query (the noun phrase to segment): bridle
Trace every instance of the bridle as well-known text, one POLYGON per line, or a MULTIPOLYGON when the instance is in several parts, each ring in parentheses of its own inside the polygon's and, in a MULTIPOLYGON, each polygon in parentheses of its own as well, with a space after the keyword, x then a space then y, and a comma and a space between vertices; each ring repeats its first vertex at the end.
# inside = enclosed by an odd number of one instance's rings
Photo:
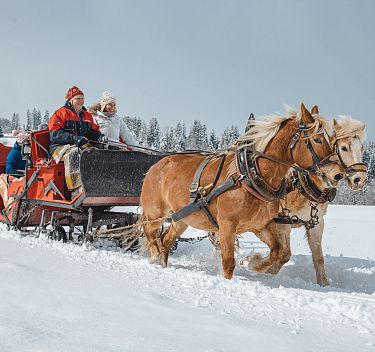
POLYGON ((311 155, 312 156, 313 164, 310 168, 303 168, 297 164, 292 166, 303 173, 311 174, 315 174, 323 178, 325 182, 329 185, 330 183, 323 172, 322 172, 320 168, 332 164, 339 164, 343 162, 340 160, 340 156, 334 151, 320 160, 312 145, 310 139, 312 137, 307 134, 308 129, 306 125, 303 120, 301 120, 298 129, 296 133, 293 137, 289 147, 291 151, 293 157, 293 152, 298 141, 303 133, 304 140, 307 148, 311 155))
POLYGON ((322 173, 321 167, 333 164, 341 164, 340 159, 336 152, 332 151, 333 152, 320 160, 312 145, 310 139, 312 137, 307 134, 308 129, 306 125, 301 119, 298 130, 292 139, 290 146, 291 151, 293 157, 293 152, 296 145, 302 134, 303 133, 305 144, 311 155, 313 160, 313 165, 309 168, 305 169, 298 165, 292 165, 299 173, 309 176, 313 174, 318 176, 322 178, 325 183, 329 186, 331 186, 331 182, 327 177, 323 171, 322 173))
POLYGON ((367 165, 362 162, 363 163, 354 163, 348 166, 345 163, 342 158, 340 153, 340 149, 338 144, 338 140, 341 139, 346 138, 344 137, 339 138, 335 137, 333 145, 333 149, 334 151, 337 155, 343 168, 344 168, 346 178, 347 178, 354 174, 358 172, 366 172, 367 174, 367 165))

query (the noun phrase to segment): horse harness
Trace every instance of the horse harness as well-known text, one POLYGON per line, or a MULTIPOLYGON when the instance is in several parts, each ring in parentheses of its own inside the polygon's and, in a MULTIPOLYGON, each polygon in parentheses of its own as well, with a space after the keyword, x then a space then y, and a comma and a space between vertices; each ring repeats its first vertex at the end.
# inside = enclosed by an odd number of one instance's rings
POLYGON ((291 172, 291 177, 288 183, 287 190, 287 194, 295 190, 296 190, 307 198, 311 201, 320 204, 333 201, 336 195, 336 188, 325 188, 322 192, 318 187, 313 181, 307 173, 302 170, 298 169, 298 167, 294 167, 291 172))
POLYGON ((319 224, 318 210, 317 205, 320 204, 333 201, 336 195, 336 188, 327 188, 321 191, 307 174, 300 170, 294 167, 291 172, 291 176, 287 186, 287 193, 297 190, 301 194, 309 200, 310 210, 310 219, 306 221, 300 218, 296 215, 291 215, 290 209, 280 203, 282 209, 274 220, 274 222, 279 224, 302 225, 308 230, 319 224))
MULTIPOLYGON (((332 197, 331 193, 327 191, 327 195, 319 194, 320 191, 311 180, 309 174, 316 174, 326 179, 326 176, 321 171, 319 167, 339 162, 335 153, 333 153, 320 160, 312 146, 307 133, 308 130, 304 122, 301 120, 296 134, 293 136, 289 147, 292 153, 303 132, 307 148, 312 156, 313 164, 310 168, 306 169, 295 165, 298 174, 302 176, 304 181, 296 183, 296 179, 293 179, 294 184, 287 182, 286 177, 282 180, 280 185, 276 190, 271 186, 262 178, 258 164, 258 158, 262 157, 280 164, 289 165, 266 154, 253 150, 253 148, 238 148, 236 151, 236 165, 239 176, 235 177, 232 176, 215 188, 223 167, 227 153, 220 154, 221 160, 214 179, 212 183, 204 187, 200 185, 200 181, 201 175, 206 166, 213 160, 213 155, 209 155, 201 162, 196 171, 189 189, 189 204, 171 215, 171 219, 176 222, 191 214, 196 211, 201 210, 205 213, 209 221, 218 229, 217 220, 213 217, 208 208, 210 201, 237 185, 239 181, 243 187, 254 196, 263 201, 270 202, 283 199, 286 195, 294 187, 308 195, 311 205, 311 211, 310 228, 314 226, 318 223, 316 206, 311 202, 319 199, 321 203, 325 197, 332 197)), ((296 223, 296 217, 297 216, 289 217, 290 210, 284 207, 282 211, 274 221, 280 223, 296 223)), ((304 222, 305 226, 309 226, 308 222, 304 222)), ((302 222, 304 220, 297 219, 302 222)))

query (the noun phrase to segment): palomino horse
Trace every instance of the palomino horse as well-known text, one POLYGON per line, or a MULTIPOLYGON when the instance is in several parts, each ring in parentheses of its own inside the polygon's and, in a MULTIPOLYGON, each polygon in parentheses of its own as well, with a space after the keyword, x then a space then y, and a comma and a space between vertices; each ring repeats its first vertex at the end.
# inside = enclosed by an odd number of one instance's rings
POLYGON ((233 187, 211 200, 207 206, 206 211, 196 211, 174 223, 163 233, 163 224, 170 215, 178 211, 189 203, 189 187, 198 168, 207 156, 199 154, 175 154, 162 159, 151 167, 144 180, 141 193, 141 201, 143 212, 141 219, 147 239, 147 244, 152 262, 159 262, 163 267, 167 266, 169 252, 175 241, 189 226, 208 231, 218 231, 221 245, 222 267, 225 278, 231 279, 235 266, 234 249, 236 236, 247 231, 258 233, 279 213, 279 199, 269 202, 261 200, 248 191, 243 184, 244 176, 236 166, 236 154, 240 148, 244 149, 251 145, 262 153, 257 162, 262 179, 269 189, 279 190, 291 166, 295 165, 309 172, 323 172, 328 186, 335 186, 343 176, 343 170, 337 161, 331 160, 333 154, 326 137, 327 120, 319 116, 312 116, 301 103, 301 113, 294 116, 283 116, 257 121, 249 133, 245 134, 236 150, 229 151, 224 160, 222 155, 218 155, 209 161, 201 174, 200 183, 208 187, 218 177, 218 190, 225 181, 233 180, 233 187), (215 219, 217 226, 208 218, 207 211, 215 219), (222 167, 222 173, 218 172, 220 163, 222 167))
MULTIPOLYGON (((367 169, 363 162, 365 131, 366 125, 357 120, 347 117, 340 120, 333 120, 333 128, 334 132, 331 138, 331 142, 332 146, 338 155, 346 173, 346 178, 350 187, 354 190, 359 190, 363 188, 367 180, 367 169)), ((291 255, 290 244, 290 236, 291 228, 302 226, 302 223, 293 225, 283 224, 277 224, 271 220, 266 227, 256 234, 259 238, 269 246, 270 252, 268 256, 263 258, 260 254, 251 255, 241 260, 241 265, 253 271, 276 274, 285 263, 289 261, 291 255)), ((316 274, 317 283, 322 286, 329 285, 324 266, 324 258, 321 245, 324 226, 324 217, 327 211, 328 205, 328 200, 323 198, 316 206, 318 219, 318 223, 310 229, 307 225, 306 231, 308 243, 312 253, 313 262, 316 274)), ((302 189, 296 189, 289 193, 286 198, 285 205, 290 211, 294 215, 306 221, 310 218, 312 209, 311 205, 311 201, 316 201, 317 196, 325 191, 326 186, 320 177, 315 176, 311 176, 312 181, 316 185, 318 192, 315 190, 313 195, 309 190, 309 187, 302 189)), ((318 114, 318 110, 315 106, 312 111, 312 114, 318 114)))

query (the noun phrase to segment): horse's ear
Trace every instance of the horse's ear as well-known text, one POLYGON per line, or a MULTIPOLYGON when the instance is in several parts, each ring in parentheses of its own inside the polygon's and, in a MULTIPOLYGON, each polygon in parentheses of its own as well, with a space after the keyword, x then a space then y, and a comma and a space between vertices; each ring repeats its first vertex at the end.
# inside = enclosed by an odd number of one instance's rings
POLYGON ((255 118, 253 113, 250 113, 250 116, 249 116, 245 130, 245 133, 249 131, 247 130, 250 130, 252 126, 252 122, 255 121, 255 118))
POLYGON ((314 105, 311 111, 311 115, 315 115, 319 114, 319 110, 317 105, 314 105))
POLYGON ((342 127, 340 123, 335 119, 333 119, 333 126, 335 131, 338 132, 342 127))
POLYGON ((314 123, 315 120, 314 119, 311 115, 309 111, 308 111, 303 103, 301 103, 301 108, 302 120, 304 121, 306 125, 310 123, 314 123))

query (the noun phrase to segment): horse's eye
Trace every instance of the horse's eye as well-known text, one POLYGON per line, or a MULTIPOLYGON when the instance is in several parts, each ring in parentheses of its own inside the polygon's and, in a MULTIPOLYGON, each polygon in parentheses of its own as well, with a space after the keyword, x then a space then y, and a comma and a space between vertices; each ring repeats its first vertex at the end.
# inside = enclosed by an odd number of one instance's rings
POLYGON ((319 144, 322 144, 322 142, 321 138, 315 138, 314 141, 319 144))
POLYGON ((348 150, 346 146, 342 146, 341 149, 342 151, 347 152, 348 150))

